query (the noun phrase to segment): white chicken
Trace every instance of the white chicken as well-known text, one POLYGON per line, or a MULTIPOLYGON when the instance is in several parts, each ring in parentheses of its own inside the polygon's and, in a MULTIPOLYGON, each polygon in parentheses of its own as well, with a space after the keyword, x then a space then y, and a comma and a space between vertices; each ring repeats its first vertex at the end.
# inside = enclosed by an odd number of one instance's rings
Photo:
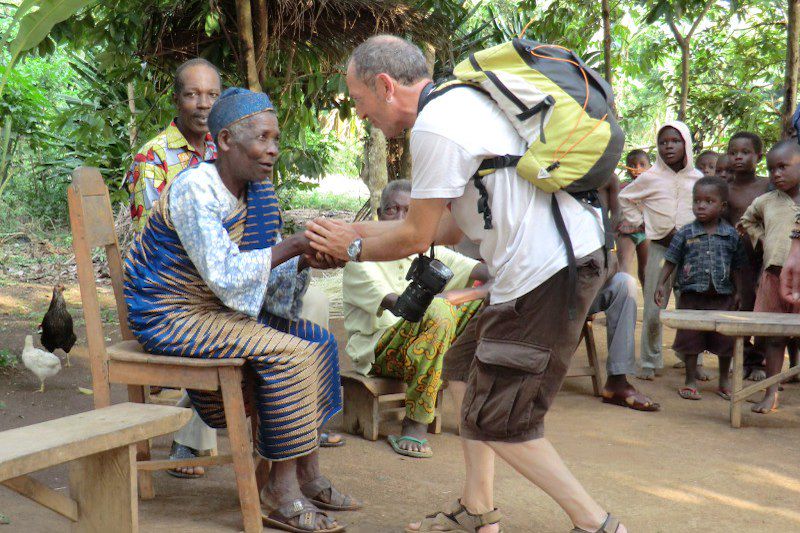
POLYGON ((40 349, 34 348, 33 343, 32 336, 28 335, 25 339, 25 346, 21 354, 21 359, 25 367, 31 371, 40 381, 41 385, 38 392, 44 392, 44 383, 45 379, 55 376, 61 369, 61 362, 59 358, 51 353, 40 349))

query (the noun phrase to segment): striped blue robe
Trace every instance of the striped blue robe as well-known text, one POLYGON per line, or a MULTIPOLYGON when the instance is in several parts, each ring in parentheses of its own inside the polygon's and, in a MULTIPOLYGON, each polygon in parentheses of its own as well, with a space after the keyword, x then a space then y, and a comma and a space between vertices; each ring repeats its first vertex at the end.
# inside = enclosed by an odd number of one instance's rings
MULTIPOLYGON (((225 283, 207 282, 199 271, 208 271, 208 264, 198 269, 190 258, 170 217, 169 192, 183 176, 179 176, 161 196, 142 231, 133 244, 125 263, 125 292, 131 330, 148 353, 199 358, 245 358, 256 376, 255 398, 245 400, 254 401, 259 421, 257 449, 261 456, 272 461, 292 459, 312 452, 317 448, 319 428, 341 409, 340 381, 337 346, 332 334, 315 323, 265 312, 261 305, 265 297, 268 303, 275 288, 256 294, 235 277, 225 283)), ((231 242, 238 247, 238 259, 255 257, 278 242, 282 223, 273 186, 267 182, 249 184, 245 202, 240 202, 225 219, 219 221, 231 242)), ((225 427, 221 393, 189 390, 189 394, 196 409, 206 423, 215 428, 225 427)), ((215 169, 206 166, 203 179, 219 179, 215 169)), ((262 274, 250 272, 249 279, 262 274)), ((183 173, 198 172, 196 167, 183 173)))

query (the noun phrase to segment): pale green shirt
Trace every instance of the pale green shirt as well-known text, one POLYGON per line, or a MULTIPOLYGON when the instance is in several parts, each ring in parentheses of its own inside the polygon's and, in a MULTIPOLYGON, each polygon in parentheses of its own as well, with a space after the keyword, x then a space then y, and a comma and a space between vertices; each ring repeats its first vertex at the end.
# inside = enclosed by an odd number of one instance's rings
MULTIPOLYGON (((392 293, 400 295, 410 283, 405 278, 415 256, 409 258, 385 262, 370 262, 358 263, 350 262, 345 266, 343 276, 343 301, 344 323, 348 337, 346 352, 353 362, 355 370, 364 375, 368 374, 375 359, 375 346, 385 332, 401 319, 379 305, 387 295, 392 293)), ((479 262, 444 247, 435 247, 435 256, 452 270, 454 275, 444 290, 464 288, 469 280, 469 275, 479 262)))

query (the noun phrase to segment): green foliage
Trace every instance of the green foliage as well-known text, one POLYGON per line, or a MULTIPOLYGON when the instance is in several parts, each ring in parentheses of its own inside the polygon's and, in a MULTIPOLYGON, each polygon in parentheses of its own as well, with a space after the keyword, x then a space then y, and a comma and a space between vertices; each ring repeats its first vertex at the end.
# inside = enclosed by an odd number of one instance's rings
MULTIPOLYGON (((89 0, 23 0, 16 11, 0 5, 0 30, 7 45, 0 53, 0 75, 8 78, 0 102, 0 161, 0 199, 10 197, 0 208, 15 206, 10 212, 62 221, 66 218, 64 188, 75 165, 88 164, 99 166, 116 200, 127 198, 119 184, 136 148, 170 122, 173 113, 170 95, 173 68, 182 60, 198 53, 222 68, 225 85, 242 84, 242 62, 238 52, 235 9, 232 0, 172 2, 165 0, 144 0, 79 9, 89 0), (53 30, 35 32, 31 21, 37 18, 53 30), (127 85, 133 86, 135 114, 129 109, 127 85), (129 137, 134 130, 139 134, 133 146, 129 137)), ((692 37, 687 119, 698 148, 721 147, 732 133, 743 128, 761 133, 768 145, 778 138, 785 55, 786 3, 751 0, 709 3, 710 9, 692 37)), ((263 87, 276 104, 282 135, 282 151, 274 178, 280 194, 292 204, 329 205, 333 200, 311 195, 315 180, 329 173, 356 175, 360 166, 359 132, 338 126, 352 118, 353 104, 347 95, 341 66, 349 41, 306 35, 287 26, 258 58, 263 87), (331 114, 338 115, 336 128, 330 127, 331 114)), ((656 125, 675 116, 680 92, 680 51, 666 21, 673 20, 684 34, 709 0, 642 0, 635 2, 611 2, 612 62, 617 108, 630 148, 652 146, 656 125)), ((403 3, 450 23, 444 39, 435 42, 435 76, 444 75, 469 52, 508 40, 526 28, 525 37, 572 48, 596 69, 603 65, 600 2, 589 0, 414 0, 403 3)))
MULTIPOLYGON (((43 42, 54 25, 72 16, 80 9, 92 4, 95 0, 24 0, 19 6, 13 18, 12 23, 19 26, 15 37, 9 46, 10 59, 6 63, 6 68, 11 68, 22 53, 38 45, 43 42)), ((7 81, 8 71, 6 71, 0 82, 0 96, 7 81)))
MULTIPOLYGON (((16 366, 17 362, 17 357, 8 350, 6 349, 0 349, 0 369, 8 368, 12 368, 16 366)), ((0 409, 4 409, 6 405, 2 402, 0 402, 0 409)))
POLYGON ((291 195, 287 195, 282 198, 282 205, 284 209, 314 209, 336 211, 349 211, 355 213, 361 208, 367 198, 333 193, 323 193, 317 190, 296 190, 291 195))

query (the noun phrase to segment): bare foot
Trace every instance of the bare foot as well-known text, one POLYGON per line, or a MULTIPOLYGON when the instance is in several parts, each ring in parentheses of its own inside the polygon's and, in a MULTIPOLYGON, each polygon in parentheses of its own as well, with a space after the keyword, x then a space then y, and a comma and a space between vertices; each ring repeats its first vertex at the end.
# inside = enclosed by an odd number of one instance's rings
POLYGON ((705 370, 702 365, 698 365, 696 369, 696 379, 699 381, 710 381, 712 377, 710 373, 705 370))
POLYGON ((679 361, 673 365, 673 368, 680 369, 686 368, 685 367, 685 362, 683 361, 679 361))
POLYGON ((763 400, 753 405, 751 409, 752 412, 762 414, 767 414, 778 410, 778 396, 777 392, 773 393, 767 392, 763 400))
POLYGON ((752 370, 747 379, 756 382, 766 379, 766 373, 764 369, 757 368, 752 370))
POLYGON ((198 466, 193 467, 181 467, 173 469, 170 471, 180 474, 192 476, 203 476, 205 473, 204 467, 198 466))
POLYGON ((656 374, 654 368, 642 368, 637 372, 636 377, 637 379, 650 381, 654 380, 656 374))
MULTIPOLYGON (((402 425, 402 430, 401 435, 405 437, 410 437, 417 440, 422 441, 426 438, 428 424, 417 422, 408 418, 404 418, 402 425)), ((433 451, 427 443, 423 444, 410 440, 403 439, 398 441, 397 446, 403 450, 415 452, 427 453, 433 451)))
MULTIPOLYGON (((169 458, 172 460, 182 460, 195 458, 199 455, 197 451, 189 447, 173 441, 169 458)), ((187 466, 171 469, 167 472, 172 476, 182 478, 196 478, 204 475, 205 471, 203 467, 199 466, 187 466)))

